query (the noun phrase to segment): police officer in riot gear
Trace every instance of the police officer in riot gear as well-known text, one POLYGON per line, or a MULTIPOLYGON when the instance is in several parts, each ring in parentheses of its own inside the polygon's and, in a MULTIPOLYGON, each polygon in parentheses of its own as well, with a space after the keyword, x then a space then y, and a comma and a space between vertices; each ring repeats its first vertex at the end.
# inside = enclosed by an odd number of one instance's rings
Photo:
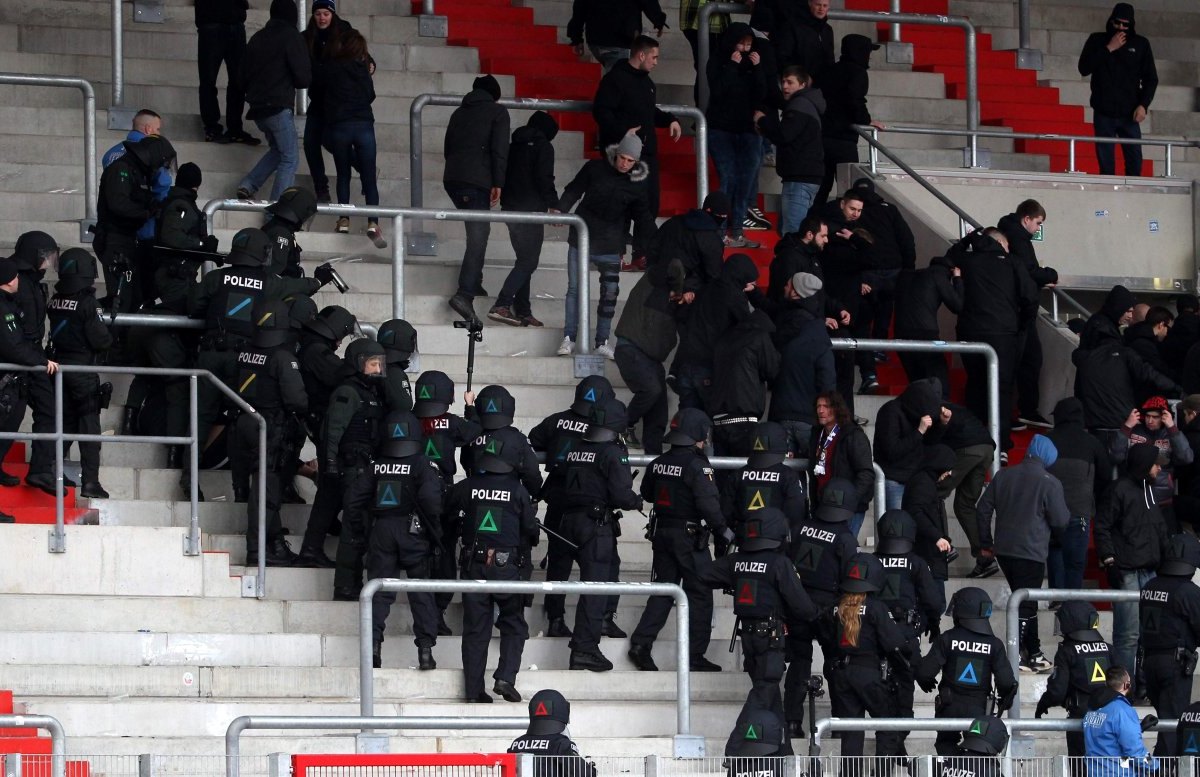
POLYGON ((157 221, 156 248, 153 252, 153 285, 156 296, 163 302, 183 303, 186 313, 186 299, 191 286, 197 282, 197 276, 204 258, 168 249, 199 252, 215 252, 218 247, 218 238, 208 233, 206 217, 197 205, 198 189, 202 181, 201 169, 191 162, 180 166, 175 183, 167 193, 160 216, 157 221))
MULTIPOLYGON (((371 531, 367 555, 368 578, 397 578, 402 570, 409 579, 430 579, 435 558, 445 552, 442 525, 443 487, 437 470, 424 455, 420 421, 410 412, 393 410, 384 418, 382 438, 372 468, 374 525, 371 531)), ((408 592, 408 600, 412 614, 419 670, 436 669, 432 651, 437 639, 438 614, 433 593, 408 592)), ((383 591, 375 595, 372 607, 373 639, 373 666, 380 669, 386 619, 396 598, 395 592, 383 591)))
MULTIPOLYGON (((627 453, 619 438, 628 425, 625 405, 613 396, 593 403, 588 429, 565 455, 557 470, 562 480, 560 499, 562 517, 559 531, 563 538, 563 552, 569 554, 567 564, 574 560, 580 567, 580 581, 606 582, 615 578, 612 571, 619 526, 619 509, 631 510, 641 508, 642 498, 634 491, 627 453)), ((577 605, 569 668, 596 671, 610 671, 614 666, 598 648, 607 601, 607 596, 582 596, 577 605)))
POLYGON ((413 399, 411 386, 407 371, 412 354, 417 351, 417 332, 410 323, 402 319, 393 319, 381 324, 377 332, 377 342, 384 346, 387 355, 388 371, 386 382, 386 396, 388 409, 410 411, 413 405, 413 399))
POLYGON ((951 757, 940 756, 936 758, 935 773, 938 777, 1001 777, 999 755, 1007 746, 1009 738, 1007 728, 999 716, 988 716, 976 719, 966 731, 962 733, 962 741, 951 757))
POLYGON ((779 424, 772 421, 756 424, 748 444, 751 449, 746 466, 727 478, 722 493, 723 512, 731 517, 732 529, 740 536, 744 524, 756 511, 766 508, 782 509, 788 523, 789 533, 794 533, 808 516, 808 507, 800 477, 800 470, 786 467, 784 463, 789 451, 787 431, 779 424))
MULTIPOLYGON (((857 499, 854 484, 844 478, 831 478, 825 487, 819 504, 813 514, 793 532, 789 552, 793 564, 807 592, 820 613, 826 613, 836 604, 840 592, 839 583, 844 566, 858 551, 857 541, 850 531, 848 522, 854 513, 857 499)), ((826 665, 833 654, 834 647, 829 640, 828 630, 820 628, 816 618, 805 621, 787 621, 786 656, 789 663, 784 685, 785 719, 792 737, 805 737, 803 724, 809 680, 812 675, 813 640, 820 642, 826 665)))
MULTIPOLYGON (((1112 645, 1105 641, 1098 629, 1100 616, 1092 603, 1081 601, 1068 601, 1060 604, 1056 614, 1063 637, 1054 659, 1054 668, 1036 708, 1035 716, 1040 718, 1054 706, 1064 707, 1071 719, 1082 719, 1088 709, 1088 701, 1091 694, 1106 687, 1106 672, 1112 664, 1112 645)), ((1066 738, 1068 755, 1074 758, 1086 756, 1082 731, 1067 731, 1066 738)), ((1082 774, 1084 769, 1073 769, 1074 774, 1082 774)))
MULTIPOLYGON (((691 671, 720 671, 720 667, 704 657, 710 641, 713 604, 712 590, 699 579, 696 559, 709 557, 709 534, 716 535, 718 556, 722 555, 735 538, 721 513, 719 495, 704 448, 711 426, 711 420, 699 409, 687 408, 679 411, 672 420, 665 442, 670 446, 669 450, 652 461, 642 480, 641 497, 654 505, 648 532, 653 546, 652 580, 656 582, 681 583, 688 597, 691 615, 689 626, 691 671)), ((640 671, 657 671, 651 652, 652 644, 665 623, 672 605, 671 597, 651 596, 631 638, 630 659, 640 671)))
MULTIPOLYGON (((706 584, 724 589, 733 596, 737 635, 741 638, 745 670, 752 682, 752 688, 739 717, 742 721, 752 710, 769 709, 782 721, 784 714, 780 685, 785 670, 784 623, 813 620, 818 614, 785 552, 789 539, 788 519, 778 507, 767 507, 754 512, 742 526, 737 550, 701 568, 701 578, 706 584)), ((791 754, 790 742, 785 742, 785 755, 791 754)))
MULTIPOLYGON (((446 504, 446 515, 457 522, 461 539, 460 570, 462 579, 512 582, 522 579, 521 563, 528 563, 524 549, 538 543, 536 510, 531 497, 514 471, 521 455, 520 449, 495 438, 475 456, 474 471, 450 490, 446 504)), ((494 699, 484 691, 484 674, 493 624, 500 630, 500 655, 494 678, 493 691, 512 703, 522 700, 514 685, 528 631, 523 612, 523 597, 517 594, 463 594, 463 616, 462 657, 467 701, 473 703, 491 703, 494 699), (498 608, 499 620, 494 620, 494 608, 498 608)))
MULTIPOLYGON (((840 582, 841 594, 837 607, 823 613, 826 618, 832 616, 835 656, 827 661, 832 715, 843 717, 863 717, 867 712, 873 717, 895 717, 897 713, 897 697, 894 679, 895 665, 908 662, 904 654, 905 636, 893 619, 888 607, 878 596, 885 584, 885 570, 877 557, 866 553, 857 553, 846 565, 840 582)), ((876 755, 882 758, 900 754, 901 738, 898 731, 876 731, 876 755)), ((851 731, 841 734, 841 756, 862 756, 864 733, 851 731)), ((842 774, 856 768, 855 773, 866 773, 852 764, 843 766, 842 774)), ((887 775, 887 767, 876 770, 876 774, 887 775)))
MULTIPOLYGON (((574 401, 568 409, 549 415, 531 430, 528 437, 533 450, 545 456, 546 479, 539 497, 546 505, 544 521, 550 532, 561 534, 565 480, 565 457, 587 431, 592 408, 595 403, 615 396, 611 384, 604 376, 586 376, 576 387, 574 401)), ((569 579, 574 556, 570 547, 554 534, 547 534, 546 577, 547 581, 563 581, 569 579)), ((572 633, 565 621, 565 595, 550 594, 545 597, 544 606, 549 623, 546 634, 550 637, 571 637, 572 633)), ((607 619, 603 629, 607 630, 607 619)))
MULTIPOLYGON (((988 700, 994 690, 999 696, 995 711, 1001 713, 1009 709, 1017 692, 1017 682, 1008 659, 1003 641, 994 636, 989 619, 992 614, 992 601, 985 591, 976 587, 961 588, 952 598, 947 612, 953 616, 954 627, 932 640, 929 652, 913 667, 917 682, 924 691, 930 692, 934 689, 939 673, 941 678, 935 703, 935 717, 981 717, 987 714, 988 700)), ((952 756, 955 752, 961 736, 957 732, 939 732, 934 745, 939 754, 952 756)))
POLYGON ((726 777, 783 777, 785 771, 784 762, 779 756, 791 755, 791 747, 786 735, 782 718, 773 709, 753 708, 742 713, 728 739, 724 753, 725 757, 726 777))
POLYGON ((287 430, 306 410, 307 400, 294 354, 286 347, 290 328, 288 304, 277 300, 263 300, 254 309, 255 333, 252 342, 236 354, 237 375, 236 392, 267 421, 266 449, 259 450, 259 425, 252 415, 238 413, 229 442, 229 452, 234 490, 247 492, 247 566, 257 565, 259 555, 257 482, 259 456, 265 457, 266 471, 265 489, 266 501, 266 564, 273 566, 290 566, 298 559, 286 541, 280 518, 281 492, 280 474, 288 452, 284 443, 287 430))
MULTIPOLYGON (((454 401, 455 384, 444 372, 430 370, 423 373, 416 382, 413 412, 422 422, 424 454, 437 468, 445 489, 452 487, 457 472, 456 451, 474 441, 483 431, 479 425, 451 412, 450 408, 454 401)), ((453 535, 447 531, 446 553, 434 559, 433 579, 457 579, 457 561, 453 535)), ((438 636, 450 636, 452 632, 443 615, 453 598, 453 593, 435 593, 435 600, 439 611, 438 636)), ((466 392, 463 400, 469 408, 474 402, 474 392, 466 392)))
POLYGON ((334 596, 335 601, 356 601, 362 585, 363 565, 374 485, 371 464, 380 436, 380 429, 385 411, 384 381, 386 370, 386 359, 383 347, 367 338, 360 338, 347 345, 345 359, 348 377, 332 394, 320 436, 320 471, 340 477, 342 486, 342 526, 335 559, 334 596))
POLYGON ((271 216, 262 229, 272 239, 272 252, 268 267, 272 274, 297 278, 304 276, 301 266, 301 249, 295 240, 295 233, 301 230, 317 213, 317 200, 314 193, 304 187, 290 187, 282 192, 278 200, 267 207, 266 212, 271 216))
POLYGON ((1180 758, 1187 757, 1195 758, 1200 757, 1200 700, 1188 705, 1180 715, 1175 733, 1176 741, 1176 749, 1174 755, 1180 758))
MULTIPOLYGON (((885 570, 885 584, 878 596, 889 608, 895 621, 905 636, 905 655, 916 657, 920 655, 920 636, 927 631, 938 633, 940 617, 946 606, 944 595, 934 579, 926 561, 912 551, 917 537, 916 521, 905 510, 889 510, 882 515, 877 526, 878 543, 876 555, 885 570)), ((910 664, 899 664, 894 667, 898 712, 901 717, 913 717, 915 683, 910 664)), ((901 733, 901 755, 907 755, 905 744, 907 733, 901 733)))
MULTIPOLYGON (((93 365, 97 363, 97 355, 112 346, 112 336, 100 317, 94 287, 97 271, 96 261, 88 251, 80 248, 72 248, 61 254, 55 293, 47 305, 50 333, 48 355, 62 364, 93 365)), ((65 395, 63 399, 64 431, 71 433, 100 435, 100 418, 100 409, 107 406, 113 384, 105 383, 103 392, 98 375, 87 373, 64 373, 62 381, 65 395)), ((109 498, 99 481, 100 442, 79 442, 82 480, 80 495, 89 498, 109 498)), ((64 455, 71 445, 64 442, 64 455)))
POLYGON ((499 385, 489 385, 479 392, 474 404, 466 409, 466 417, 476 421, 483 430, 463 453, 463 464, 468 470, 475 467, 474 459, 494 440, 500 441, 511 455, 515 455, 514 464, 517 475, 531 496, 541 493, 543 480, 535 452, 524 434, 512 425, 516 412, 516 401, 508 390, 499 385))
POLYGON ((566 732, 570 719, 570 704, 560 692, 552 689, 544 689, 534 694, 529 703, 530 721, 526 733, 512 742, 506 752, 529 754, 539 756, 554 756, 535 759, 533 777, 595 777, 596 769, 594 764, 583 759, 576 745, 566 732))
MULTIPOLYGON (((1169 720, 1177 718, 1191 699, 1192 679, 1197 663, 1197 648, 1200 643, 1200 588, 1191 581, 1200 563, 1200 541, 1194 535, 1181 533, 1170 537, 1158 574, 1142 586, 1139 607, 1141 633, 1140 644, 1143 655, 1141 665, 1145 672, 1147 693, 1160 719, 1169 720)), ((1160 732, 1154 753, 1159 756, 1170 756, 1176 751, 1175 734, 1160 732)))

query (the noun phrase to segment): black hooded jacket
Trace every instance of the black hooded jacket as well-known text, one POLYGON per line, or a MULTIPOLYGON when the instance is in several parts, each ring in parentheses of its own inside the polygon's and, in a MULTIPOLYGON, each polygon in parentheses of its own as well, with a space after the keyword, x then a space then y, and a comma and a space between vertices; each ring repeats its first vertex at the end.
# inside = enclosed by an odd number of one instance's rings
MULTIPOLYGON (((790 304, 785 298, 785 287, 795 273, 802 272, 811 274, 825 282, 825 271, 820 249, 813 243, 804 244, 802 236, 796 233, 789 233, 781 238, 776 245, 774 257, 769 267, 769 277, 766 297, 778 319, 779 311, 785 310, 790 304)), ((812 297, 817 301, 812 304, 816 313, 825 317, 837 318, 842 309, 841 303, 831 297, 828 291, 824 287, 812 297)))
POLYGON ((659 227, 651 243, 648 255, 651 263, 649 271, 656 276, 656 282, 662 283, 661 275, 674 259, 679 259, 685 271, 684 292, 696 292, 720 276, 724 259, 723 225, 707 212, 700 209, 692 209, 686 213, 670 217, 659 227))
POLYGON ((898 277, 895 298, 895 334, 900 339, 937 339, 940 333, 938 314, 939 308, 943 305, 954 314, 960 314, 962 310, 963 290, 962 278, 952 276, 952 263, 945 257, 934 257, 926 268, 918 269, 903 269, 898 277))
MULTIPOLYGON (((1147 364, 1164 375, 1170 375, 1171 371, 1162 357, 1160 342, 1153 332, 1153 328, 1148 321, 1142 321, 1129 325, 1123 333, 1123 343, 1132 350, 1147 364)), ((1148 386, 1147 389, 1139 392, 1139 400, 1154 393, 1148 386)))
POLYGON ((1009 243, 1009 255, 1021 263, 1032 280, 1039 289, 1058 282, 1058 272, 1052 268, 1040 266, 1037 257, 1031 234, 1026 230, 1016 212, 1003 216, 997 224, 997 228, 1004 234, 1009 243))
POLYGON ((744 288, 749 283, 758 279, 758 270, 753 261, 744 254, 732 254, 722 268, 721 277, 700 291, 691 305, 686 325, 682 330, 681 340, 676 356, 676 363, 709 366, 713 365, 713 346, 732 328, 750 317, 752 310, 744 288))
POLYGON ((1006 254, 998 243, 988 236, 970 235, 954 247, 948 254, 962 271, 963 291, 963 308, 958 320, 957 330, 960 339, 969 340, 988 335, 1013 335, 1025 329, 1032 323, 1038 308, 1037 289, 1019 262, 1006 254), (970 244, 971 251, 964 250, 970 244))
POLYGON ((899 397, 885 403, 878 411, 875 427, 873 446, 875 460, 883 470, 888 480, 905 483, 920 466, 924 446, 940 439, 941 427, 939 421, 941 406, 940 384, 937 388, 928 380, 919 380, 910 384, 899 397), (923 435, 918 430, 920 419, 928 414, 933 424, 923 435))
POLYGON ((956 456, 952 449, 942 444, 929 445, 916 454, 916 469, 907 481, 901 507, 913 517, 917 528, 917 539, 912 550, 927 562, 935 579, 948 580, 948 565, 945 554, 937 548, 938 539, 949 539, 948 526, 944 503, 938 492, 938 480, 942 474, 955 468, 956 456))
POLYGON ((877 269, 888 270, 914 269, 916 260, 915 241, 912 231, 898 208, 884 199, 875 189, 874 184, 870 179, 861 179, 854 184, 854 190, 862 196, 864 204, 861 216, 856 224, 869 231, 875 240, 872 248, 873 262, 877 269))
POLYGON ((1053 411, 1055 427, 1046 434, 1058 451, 1058 458, 1049 470, 1063 485, 1065 502, 1072 516, 1094 517, 1096 513, 1095 479, 1098 472, 1107 475, 1111 466, 1109 456, 1102 443, 1087 431, 1084 424, 1084 407, 1081 401, 1073 396, 1059 400, 1053 411))
POLYGON ((285 0, 272 0, 269 22, 249 39, 241 65, 240 76, 249 108, 245 117, 252 120, 269 118, 280 112, 294 107, 296 89, 308 88, 312 82, 312 65, 305 41, 297 28, 297 11, 295 3, 285 0))
POLYGON ((1135 12, 1132 5, 1123 2, 1115 5, 1106 25, 1106 31, 1091 34, 1086 41, 1079 59, 1078 69, 1081 76, 1091 76, 1091 93, 1090 104, 1094 111, 1106 116, 1130 119, 1138 106, 1149 109, 1158 85, 1158 76, 1151 46, 1148 40, 1135 32, 1135 12), (1106 47, 1117 30, 1112 23, 1117 18, 1129 20, 1125 45, 1111 53, 1106 47))
POLYGON ((840 60, 828 70, 823 87, 828 104, 823 123, 823 131, 826 160, 830 162, 857 162, 857 148, 859 137, 851 125, 866 125, 873 121, 866 102, 869 89, 869 69, 871 52, 879 46, 865 36, 853 34, 842 37, 840 60))
POLYGON ((814 405, 817 393, 836 389, 836 374, 830 338, 823 318, 797 304, 779 318, 776 344, 782 357, 779 371, 772 386, 769 421, 799 420, 812 425, 816 424, 814 405))
POLYGON ((558 205, 558 195, 555 183, 555 152, 551 142, 558 133, 558 124, 549 114, 539 111, 532 114, 525 125, 513 132, 507 160, 501 202, 502 210, 545 212, 558 205))
MULTIPOLYGON (((1083 403, 1085 422, 1088 428, 1116 429, 1122 426, 1132 409, 1137 408, 1139 387, 1152 387, 1156 392, 1169 396, 1178 396, 1182 390, 1173 380, 1147 364, 1133 351, 1122 343, 1115 325, 1105 316, 1110 325, 1093 329, 1093 346, 1086 350, 1082 347, 1083 338, 1081 334, 1081 346, 1072 353, 1072 361, 1076 368, 1074 395, 1083 403)), ((1103 313, 1096 313, 1091 320, 1103 317, 1103 313)))
POLYGON ((620 60, 602 78, 594 96, 592 112, 599 128, 599 142, 604 146, 619 143, 630 128, 640 127, 636 135, 643 141, 643 158, 657 156, 657 139, 655 127, 668 127, 675 119, 673 115, 660 110, 657 106, 656 87, 649 72, 636 69, 626 60, 620 60))
POLYGON ((706 116, 710 128, 735 133, 754 133, 753 112, 764 103, 768 92, 768 81, 775 76, 767 72, 767 63, 760 59, 758 66, 752 63, 748 54, 742 55, 740 62, 734 62, 731 57, 738 42, 747 37, 753 38, 753 31, 748 24, 736 22, 729 25, 721 37, 718 50, 712 54, 706 67, 710 93, 706 116))
POLYGON ((787 100, 779 117, 772 109, 759 119, 758 128, 776 147, 777 160, 776 171, 784 182, 820 183, 824 174, 824 157, 821 131, 826 102, 821 90, 809 87, 794 94, 787 100))
POLYGON ((1116 285, 1108 292, 1100 310, 1088 318, 1079 336, 1079 349, 1089 350, 1099 343, 1113 338, 1120 339, 1120 322, 1126 311, 1134 307, 1136 301, 1134 295, 1122 285, 1116 285))
POLYGON ((798 64, 811 76, 814 86, 820 87, 825 75, 835 64, 833 31, 827 19, 818 19, 812 15, 807 2, 785 2, 780 5, 783 11, 775 22, 772 38, 775 46, 779 68, 798 64))
MULTIPOLYGON (((615 167, 617 145, 610 145, 606 151, 605 158, 588 160, 573 179, 565 186, 557 207, 566 214, 578 202, 576 214, 584 218, 589 229, 590 249, 592 255, 619 255, 625 252, 627 223, 633 220, 634 253, 642 253, 654 234, 654 216, 650 211, 644 182, 649 174, 646 162, 636 162, 628 173, 622 173, 615 167)), ((576 246, 577 237, 572 229, 569 236, 569 245, 576 246)))
POLYGON ((706 408, 715 420, 721 415, 748 416, 761 419, 765 417, 767 406, 766 385, 776 377, 780 367, 780 355, 771 341, 775 328, 765 311, 756 310, 747 318, 737 324, 716 341, 712 350, 713 365, 720 365, 720 369, 714 371, 709 395, 705 400, 706 408))
POLYGON ((442 182, 447 186, 460 185, 486 190, 504 186, 508 159, 510 127, 508 110, 497 103, 495 97, 484 88, 475 88, 465 96, 459 108, 455 109, 447 126, 444 142, 445 165, 442 182))
POLYGON ((197 27, 208 24, 236 25, 245 23, 249 5, 248 0, 195 0, 194 9, 194 19, 197 27))
POLYGON ((1139 444, 1130 448, 1124 474, 1105 491, 1100 503, 1094 529, 1094 534, 1097 556, 1102 562, 1109 558, 1115 559, 1114 565, 1120 570, 1157 569, 1164 555, 1168 537, 1166 524, 1153 496, 1153 484, 1149 480, 1149 473, 1158 456, 1158 449, 1150 444, 1139 444))
POLYGON ((571 17, 567 25, 567 36, 572 45, 583 43, 585 35, 588 45, 599 47, 629 48, 634 38, 642 32, 641 18, 643 13, 655 29, 666 24, 667 19, 657 0, 574 0, 571 17))

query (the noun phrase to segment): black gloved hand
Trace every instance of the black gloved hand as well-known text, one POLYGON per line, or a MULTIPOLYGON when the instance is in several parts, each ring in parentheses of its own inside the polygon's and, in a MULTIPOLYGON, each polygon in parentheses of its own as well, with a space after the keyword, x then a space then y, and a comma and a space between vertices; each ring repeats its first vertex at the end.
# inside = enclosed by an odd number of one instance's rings
POLYGON ((941 634, 940 619, 931 619, 927 629, 927 633, 931 642, 939 638, 941 634))
POLYGON ((215 252, 218 250, 219 242, 218 238, 214 235, 209 235, 203 238, 201 249, 206 252, 215 252))
POLYGON ((1140 724, 1141 731, 1146 731, 1155 727, 1159 722, 1158 717, 1152 714, 1148 714, 1141 719, 1140 724))
POLYGON ((332 282, 334 277, 334 271, 332 267, 329 263, 323 263, 313 270, 313 277, 320 282, 323 286, 332 282))
POLYGON ((721 531, 714 536, 715 556, 719 558, 728 554, 736 538, 736 536, 732 530, 725 526, 721 531))
POLYGON ((1042 718, 1049 710, 1051 705, 1044 694, 1040 699, 1036 707, 1035 714, 1035 718, 1042 718))
POLYGON ((1002 713, 1008 711, 1011 707, 1015 699, 1018 689, 1015 685, 1011 690, 1000 696, 997 702, 997 712, 1002 713))

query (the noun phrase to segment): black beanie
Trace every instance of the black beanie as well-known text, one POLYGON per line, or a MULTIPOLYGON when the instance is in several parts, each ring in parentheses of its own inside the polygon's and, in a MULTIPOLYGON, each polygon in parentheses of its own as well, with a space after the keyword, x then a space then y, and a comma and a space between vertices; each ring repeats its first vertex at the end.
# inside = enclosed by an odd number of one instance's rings
POLYGON ((284 21, 289 23, 293 26, 297 25, 298 17, 298 11, 294 0, 272 0, 270 7, 270 19, 275 19, 284 21))
POLYGON ((202 176, 201 169, 194 163, 189 162, 180 166, 176 178, 176 185, 184 188, 193 189, 198 189, 202 183, 202 176))
POLYGON ((0 258, 0 285, 6 284, 12 281, 18 275, 18 270, 15 262, 8 258, 0 258))
POLYGON ((491 95, 493 99, 498 101, 501 97, 501 91, 499 83, 494 76, 488 74, 477 77, 474 81, 472 87, 473 90, 481 89, 491 95))

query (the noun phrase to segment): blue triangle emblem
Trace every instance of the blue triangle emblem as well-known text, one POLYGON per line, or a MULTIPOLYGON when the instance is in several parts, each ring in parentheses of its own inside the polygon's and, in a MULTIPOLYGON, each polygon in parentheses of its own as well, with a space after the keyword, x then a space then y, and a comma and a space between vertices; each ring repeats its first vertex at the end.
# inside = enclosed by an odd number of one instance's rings
POLYGON ((584 400, 590 402, 595 402, 596 400, 595 392, 594 388, 590 388, 584 396, 584 400))
POLYGON ((397 423, 393 425, 392 435, 392 439, 402 439, 407 437, 406 433, 403 425, 397 423))
POLYGON ((1200 745, 1197 744, 1196 733, 1191 733, 1189 736, 1185 744, 1183 752, 1186 754, 1195 754, 1200 753, 1200 745))
POLYGON ((498 413, 499 411, 496 405, 494 400, 489 399, 488 404, 484 412, 487 413, 498 413))
POLYGON ((378 501, 378 506, 398 506, 398 501, 390 484, 384 487, 385 488, 378 501))
POLYGON ((973 663, 968 662, 957 679, 958 682, 966 684, 978 685, 979 681, 975 672, 973 663))

